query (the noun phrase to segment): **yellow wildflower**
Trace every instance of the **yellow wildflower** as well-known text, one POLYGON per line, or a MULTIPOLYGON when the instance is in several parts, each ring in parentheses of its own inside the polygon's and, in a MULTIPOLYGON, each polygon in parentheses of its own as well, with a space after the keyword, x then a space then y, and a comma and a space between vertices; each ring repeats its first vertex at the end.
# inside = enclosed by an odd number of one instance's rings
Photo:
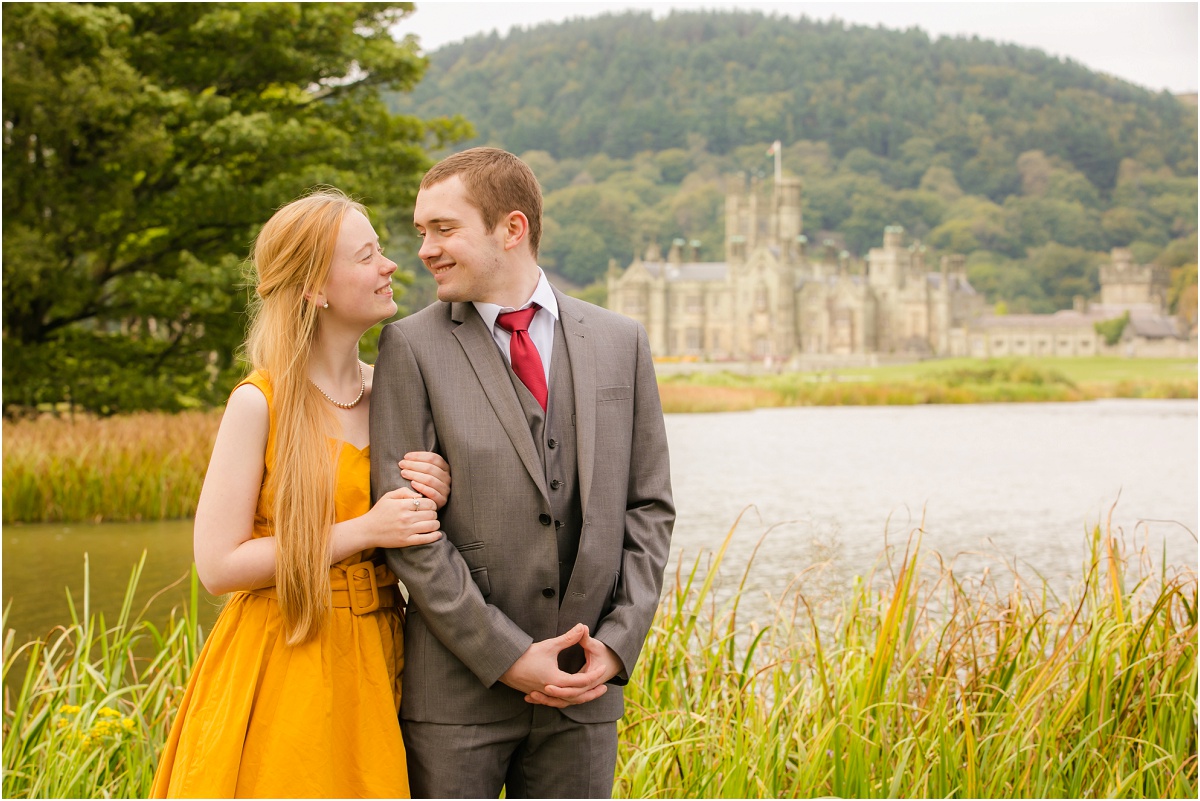
POLYGON ((98 717, 120 717, 120 712, 106 706, 100 708, 97 712, 98 717))
POLYGON ((76 705, 63 705, 61 712, 63 714, 75 714, 81 711, 81 707, 76 705))

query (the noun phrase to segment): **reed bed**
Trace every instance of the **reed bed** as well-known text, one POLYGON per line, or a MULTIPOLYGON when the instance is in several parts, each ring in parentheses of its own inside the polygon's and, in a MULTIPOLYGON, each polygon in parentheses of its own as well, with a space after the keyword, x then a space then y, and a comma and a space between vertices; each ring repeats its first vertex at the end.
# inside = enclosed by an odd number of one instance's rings
POLYGON ((1096 527, 1084 578, 1071 597, 1058 603, 1044 583, 1028 584, 1020 576, 966 581, 913 540, 900 562, 853 584, 828 612, 829 598, 810 598, 798 589, 777 606, 773 621, 763 624, 738 615, 744 591, 719 604, 711 585, 729 538, 702 579, 699 559, 688 574, 677 573, 629 691, 618 772, 619 792, 626 797, 1164 797, 1195 798, 1197 787, 1196 691, 1197 579, 1194 571, 1130 576, 1131 559, 1096 527))
POLYGON ((143 798, 148 795, 157 758, 191 669, 200 650, 204 632, 196 625, 200 587, 193 570, 188 608, 173 611, 162 628, 133 612, 133 600, 145 557, 133 570, 122 608, 112 625, 91 610, 86 556, 81 610, 66 595, 71 623, 57 628, 44 638, 16 645, 14 632, 7 627, 8 606, 4 611, 3 676, 4 686, 3 797, 12 798, 143 798))
POLYGON ((738 411, 746 411, 757 408, 773 407, 786 405, 782 396, 773 390, 759 387, 705 386, 678 383, 660 382, 659 389, 664 412, 675 413, 692 413, 738 411))
MULTIPOLYGON (((146 413, 111 418, 77 417, 70 419, 52 417, 3 423, 3 523, 41 523, 158 520, 193 516, 221 413, 220 409, 176 414, 146 413)), ((1013 360, 952 360, 943 367, 926 364, 910 367, 914 377, 840 380, 834 375, 789 373, 753 376, 724 373, 663 377, 658 381, 664 411, 671 413, 721 412, 785 406, 877 405, 1073 401, 1106 398, 1197 398, 1197 380, 1193 377, 1169 378, 1183 369, 1176 364, 1141 366, 1134 360, 1106 365, 1104 376, 1083 370, 1090 362, 1080 359, 1057 366, 1013 360), (1067 376, 1072 371, 1088 376, 1076 382, 1067 376)))
POLYGON ((193 411, 176 414, 144 413, 108 418, 77 417, 73 419, 52 417, 3 423, 3 522, 46 523, 157 520, 191 517, 194 513, 221 413, 193 411))
MULTIPOLYGON (((749 619, 743 610, 753 560, 744 568, 739 589, 725 590, 722 564, 736 525, 717 552, 678 566, 628 690, 617 771, 616 795, 643 798, 840 796, 845 797, 1196 797, 1197 576, 1193 570, 1152 573, 1097 527, 1083 578, 1070 596, 1059 601, 1043 583, 1028 584, 1020 575, 963 579, 935 555, 921 552, 916 538, 901 557, 835 595, 809 595, 803 575, 767 619, 749 619)), ((89 610, 85 569, 82 615, 71 606, 71 624, 18 647, 8 629, 4 641, 4 797, 143 797, 203 635, 196 623, 198 587, 192 576, 190 605, 159 627, 130 612, 141 565, 134 569, 124 606, 113 626, 89 610)))
POLYGON ((1173 378, 1140 377, 1076 382, 1054 367, 1004 360, 989 360, 925 373, 908 379, 880 379, 867 376, 839 376, 835 374, 788 373, 749 375, 720 372, 671 376, 660 379, 660 391, 665 412, 733 411, 770 406, 860 406, 1032 402, 1066 402, 1112 398, 1185 399, 1197 397, 1197 380, 1191 377, 1173 378))

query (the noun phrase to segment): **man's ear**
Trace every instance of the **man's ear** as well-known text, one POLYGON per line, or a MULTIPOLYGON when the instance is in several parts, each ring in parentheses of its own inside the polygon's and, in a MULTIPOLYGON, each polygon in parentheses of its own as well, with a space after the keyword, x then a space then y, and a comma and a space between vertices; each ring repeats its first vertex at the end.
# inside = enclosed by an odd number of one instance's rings
POLYGON ((504 246, 505 250, 511 250, 523 243, 528 242, 529 228, 529 220, 523 212, 515 210, 510 212, 501 222, 504 230, 504 246))

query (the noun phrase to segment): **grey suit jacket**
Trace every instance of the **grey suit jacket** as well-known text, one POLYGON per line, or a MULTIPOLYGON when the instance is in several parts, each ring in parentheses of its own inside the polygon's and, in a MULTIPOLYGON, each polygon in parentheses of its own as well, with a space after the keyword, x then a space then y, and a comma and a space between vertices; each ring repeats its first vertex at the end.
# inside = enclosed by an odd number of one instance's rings
MULTIPOLYGON (((388 551, 388 563, 409 591, 401 718, 440 723, 484 723, 513 717, 526 707, 522 694, 497 680, 532 643, 562 634, 581 621, 620 657, 627 671, 633 670, 657 608, 674 519, 665 429, 646 332, 635 321, 556 292, 573 381, 579 483, 583 523, 574 571, 561 600, 543 592, 558 582, 557 546, 544 470, 504 359, 472 303, 439 303, 383 328, 374 378, 370 418, 373 498, 404 484, 397 463, 407 451, 439 452, 451 465, 452 493, 439 518, 445 536, 433 544, 388 551)), ((622 675, 595 701, 563 710, 580 723, 614 721, 623 713, 622 675)))

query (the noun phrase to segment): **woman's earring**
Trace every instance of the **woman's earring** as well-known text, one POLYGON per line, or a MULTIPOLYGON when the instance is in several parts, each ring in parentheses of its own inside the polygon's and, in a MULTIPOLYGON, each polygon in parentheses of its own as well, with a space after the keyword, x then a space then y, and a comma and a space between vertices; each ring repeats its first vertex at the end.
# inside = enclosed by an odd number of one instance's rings
POLYGON ((329 303, 326 301, 323 305, 323 309, 328 309, 329 307, 329 303))

